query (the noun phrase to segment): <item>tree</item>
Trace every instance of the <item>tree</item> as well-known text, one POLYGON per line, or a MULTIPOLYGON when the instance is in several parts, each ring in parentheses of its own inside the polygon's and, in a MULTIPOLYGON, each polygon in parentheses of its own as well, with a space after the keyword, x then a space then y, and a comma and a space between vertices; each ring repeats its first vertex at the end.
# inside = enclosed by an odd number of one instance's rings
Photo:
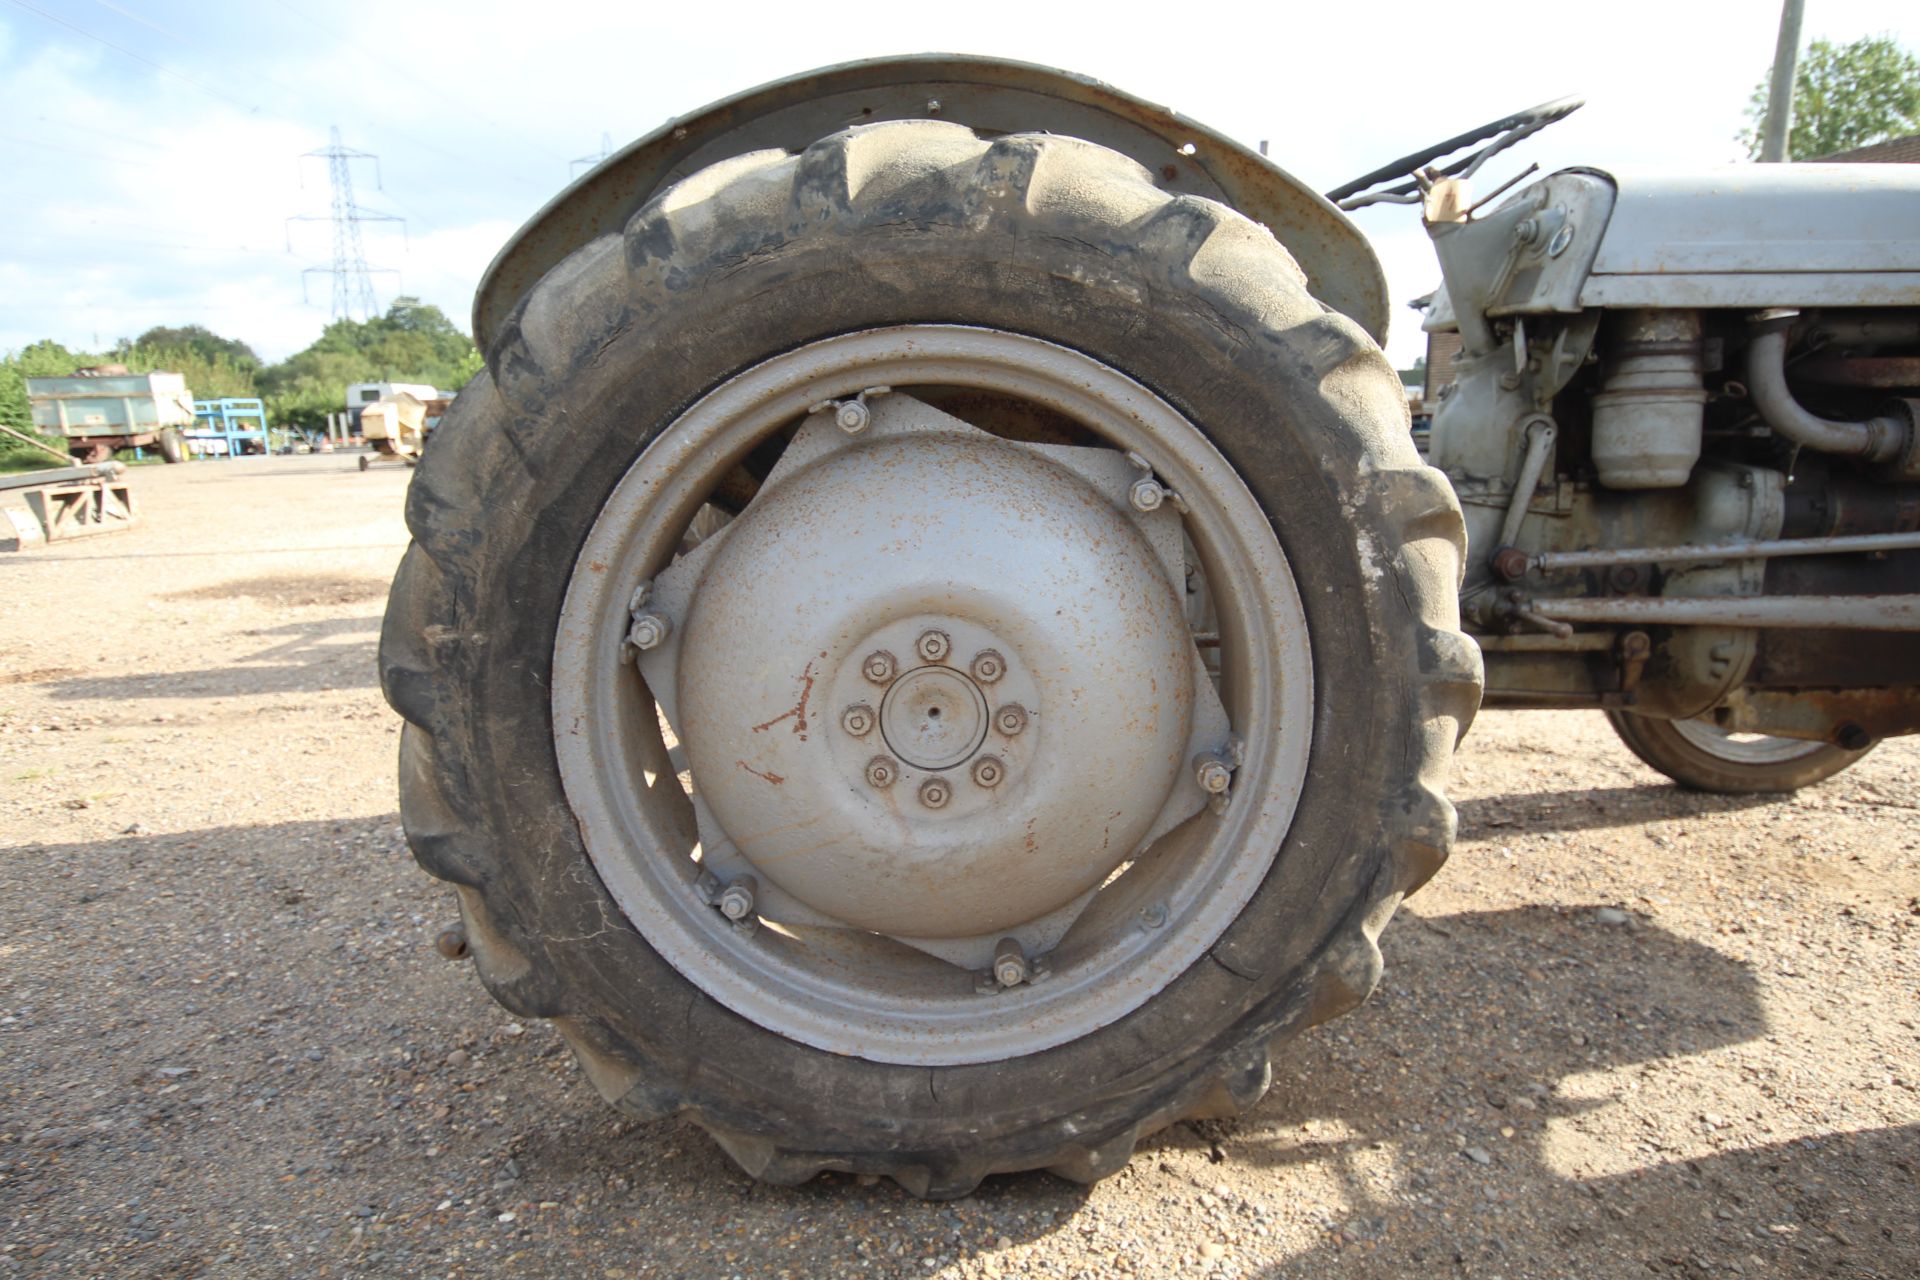
POLYGON ((25 389, 25 378, 71 375, 76 369, 100 362, 97 356, 74 352, 55 342, 43 339, 15 352, 0 356, 0 423, 19 431, 30 431, 31 417, 25 389))
MULTIPOLYGON (((1888 36, 1872 36, 1841 47, 1825 40, 1813 40, 1799 61, 1795 78, 1788 160, 1805 161, 1920 130, 1920 61, 1888 36)), ((1754 91, 1747 109, 1749 124, 1738 137, 1752 158, 1759 157, 1770 79, 1764 76, 1754 91)))
POLYGON ((174 351, 191 351, 211 365, 222 361, 235 370, 257 370, 262 363, 249 345, 236 339, 223 338, 202 326, 195 324, 182 326, 157 326, 149 329, 132 342, 122 341, 116 349, 116 358, 121 358, 118 353, 124 350, 142 349, 151 352, 174 351))
MULTIPOLYGON (((255 377, 258 366, 257 360, 247 363, 236 361, 224 352, 209 356, 203 346, 147 346, 144 337, 139 344, 117 346, 112 357, 135 374, 163 371, 181 374, 187 388, 197 400, 230 397, 252 397, 258 394, 255 377)), ((243 349, 244 344, 234 343, 243 349)))
POLYGON ((121 340, 107 357, 73 352, 48 339, 0 356, 0 423, 26 430, 31 418, 23 384, 26 377, 71 374, 75 369, 108 361, 125 363, 134 374, 160 370, 181 373, 196 399, 263 396, 274 425, 319 428, 329 414, 346 409, 346 387, 355 382, 384 381, 427 383, 442 389, 462 388, 484 364, 472 341, 438 308, 413 297, 399 297, 384 315, 366 321, 334 320, 311 346, 278 364, 264 367, 248 343, 223 337, 199 325, 155 326, 133 340, 121 340))
POLYGON ((483 363, 473 343, 436 307, 405 296, 396 299, 385 315, 364 321, 335 320, 309 348, 262 372, 259 380, 275 421, 305 427, 320 427, 328 414, 346 409, 346 387, 354 381, 395 381, 429 383, 438 388, 460 388, 478 371, 483 363))

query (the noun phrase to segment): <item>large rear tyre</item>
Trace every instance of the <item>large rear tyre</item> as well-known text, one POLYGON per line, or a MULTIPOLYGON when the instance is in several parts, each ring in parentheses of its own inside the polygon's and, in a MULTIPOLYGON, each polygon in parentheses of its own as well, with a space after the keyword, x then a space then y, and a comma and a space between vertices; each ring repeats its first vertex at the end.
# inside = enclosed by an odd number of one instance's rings
POLYGON ((1396 376, 1359 327, 1314 303, 1289 255, 1263 230, 1212 202, 1166 194, 1130 159, 1073 139, 900 122, 848 130, 795 154, 757 152, 693 175, 547 275, 444 421, 408 495, 412 546, 394 583, 380 650, 384 689, 402 716, 401 811, 420 863, 456 885, 481 979, 510 1010, 555 1019, 601 1093, 633 1114, 692 1118, 753 1175, 788 1184, 828 1169, 889 1174, 917 1196, 959 1196, 989 1173, 1044 1167, 1086 1181, 1117 1171, 1142 1135, 1181 1117, 1232 1113, 1265 1093, 1270 1041, 1355 1006, 1379 979, 1378 930, 1447 855, 1455 820, 1439 786, 1480 694, 1478 650, 1456 629, 1463 528, 1451 489, 1413 453, 1396 376))
POLYGON ((1848 768, 1871 750, 1871 745, 1853 751, 1827 743, 1769 735, 1731 733, 1705 718, 1674 721, 1609 710, 1606 717, 1624 744, 1642 761, 1687 789, 1724 794, 1779 794, 1816 784, 1848 768))

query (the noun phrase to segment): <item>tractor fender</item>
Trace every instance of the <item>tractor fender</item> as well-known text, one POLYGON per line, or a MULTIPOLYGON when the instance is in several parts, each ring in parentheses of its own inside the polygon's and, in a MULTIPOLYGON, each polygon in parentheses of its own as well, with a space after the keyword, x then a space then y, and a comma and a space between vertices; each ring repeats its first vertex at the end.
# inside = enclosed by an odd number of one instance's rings
POLYGON ((1300 264, 1313 296, 1383 343, 1389 311, 1384 270, 1361 232, 1325 198, 1266 158, 1210 128, 1096 80, 1034 64, 965 55, 929 54, 846 63, 771 82, 670 121, 582 174, 519 229, 490 264, 477 290, 473 318, 475 340, 489 355, 503 323, 544 274, 594 238, 618 231, 657 191, 703 168, 750 151, 776 147, 797 152, 819 139, 851 126, 907 119, 938 119, 965 125, 986 136, 1019 132, 1046 132, 1080 138, 1125 154, 1153 172, 1163 189, 1219 201, 1266 227, 1300 264))

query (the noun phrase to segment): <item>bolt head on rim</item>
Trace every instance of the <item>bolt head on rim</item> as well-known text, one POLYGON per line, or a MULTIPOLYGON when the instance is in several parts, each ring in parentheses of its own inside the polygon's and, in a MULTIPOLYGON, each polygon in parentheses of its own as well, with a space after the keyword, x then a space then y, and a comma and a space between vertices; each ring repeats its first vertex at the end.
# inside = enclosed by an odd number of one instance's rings
POLYGON ((870 411, 864 402, 857 400, 850 400, 838 406, 836 412, 836 424, 842 430, 851 435, 861 433, 870 423, 870 411))
POLYGON ((998 985, 1004 988, 1016 987, 1029 980, 1032 972, 1030 963, 1017 939, 1005 937, 997 944, 993 967, 993 976, 998 985))
POLYGON ((1224 761, 1215 757, 1207 756, 1200 759, 1196 764, 1196 779, 1201 789, 1211 795, 1218 795, 1226 792, 1231 784, 1232 772, 1230 766, 1224 761))
POLYGON ((651 650, 664 643, 670 633, 670 624, 664 616, 653 614, 642 614, 634 619, 628 638, 635 647, 642 650, 651 650))
POLYGON ((867 656, 862 666, 862 673, 868 681, 878 684, 885 684, 893 679, 896 669, 896 661, 890 652, 876 651, 867 656))

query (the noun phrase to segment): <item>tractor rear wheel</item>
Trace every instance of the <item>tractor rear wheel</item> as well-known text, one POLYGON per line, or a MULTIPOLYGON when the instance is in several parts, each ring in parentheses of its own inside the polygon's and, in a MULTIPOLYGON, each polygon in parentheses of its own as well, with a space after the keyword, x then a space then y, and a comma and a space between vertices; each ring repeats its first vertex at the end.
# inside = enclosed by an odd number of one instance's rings
POLYGON ((412 546, 394 583, 380 651, 386 696, 402 715, 401 808, 416 857, 456 887, 481 979, 516 1014, 554 1018, 602 1094, 632 1114, 692 1118, 754 1176, 791 1184, 826 1169, 889 1174, 917 1196, 960 1196, 991 1172, 1043 1168, 1086 1181, 1117 1171, 1142 1135, 1181 1117, 1231 1114, 1264 1094, 1271 1041, 1357 1005, 1379 979, 1379 929, 1447 856, 1455 818, 1440 789, 1451 752, 1478 705, 1479 655, 1456 627, 1462 524, 1450 487, 1413 452, 1397 377, 1360 328, 1318 304, 1272 235, 1217 204, 1165 192, 1133 161, 1082 141, 922 122, 851 128, 795 154, 756 152, 694 174, 556 268, 532 291, 438 431, 408 495, 412 546))

